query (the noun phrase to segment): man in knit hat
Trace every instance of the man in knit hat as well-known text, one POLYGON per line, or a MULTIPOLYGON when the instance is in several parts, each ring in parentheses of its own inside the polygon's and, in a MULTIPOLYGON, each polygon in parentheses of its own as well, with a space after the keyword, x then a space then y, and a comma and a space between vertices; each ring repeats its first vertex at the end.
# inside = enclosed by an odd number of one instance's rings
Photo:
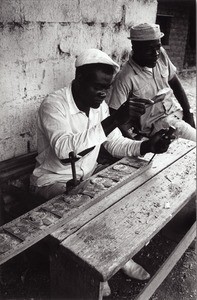
MULTIPOLYGON (((77 59, 75 64, 76 68, 76 74, 74 80, 67 86, 47 96, 42 103, 39 109, 37 123, 38 150, 37 163, 31 178, 31 190, 35 193, 43 197, 47 200, 66 192, 67 188, 67 184, 72 178, 71 164, 69 162, 62 164, 61 161, 69 158, 69 153, 73 152, 78 159, 75 163, 77 180, 81 181, 92 175, 97 166, 97 160, 101 144, 103 144, 106 150, 115 157, 120 158, 127 156, 138 156, 146 154, 147 152, 158 153, 165 152, 168 148, 171 141, 171 137, 163 138, 162 134, 157 134, 146 141, 136 141, 123 137, 120 130, 116 127, 132 119, 138 119, 145 111, 145 104, 152 104, 151 100, 141 99, 140 103, 133 102, 130 98, 114 114, 110 116, 108 107, 104 100, 111 85, 115 74, 119 70, 119 66, 105 53, 97 49, 88 49, 80 54, 77 59)), ((147 280, 150 276, 140 265, 136 264, 133 260, 129 260, 122 269, 128 275, 137 279, 147 280)), ((107 281, 104 285, 104 294, 109 296, 110 290, 107 281)))
POLYGON ((141 99, 140 103, 133 102, 129 97, 127 102, 118 109, 114 114, 110 116, 108 107, 104 100, 111 85, 115 74, 119 69, 119 65, 115 62, 105 53, 97 49, 88 49, 81 53, 76 60, 76 72, 75 79, 67 86, 48 95, 42 102, 38 112, 37 125, 38 155, 36 159, 37 163, 31 179, 31 184, 40 195, 47 199, 49 199, 66 191, 66 183, 72 178, 72 172, 70 163, 62 164, 61 161, 69 158, 69 153, 73 151, 79 159, 75 162, 77 180, 82 180, 90 176, 94 171, 97 165, 97 159, 101 144, 103 144, 106 150, 113 156, 119 158, 126 156, 138 156, 143 155, 148 152, 159 153, 165 152, 169 146, 170 140, 162 140, 160 133, 147 141, 136 141, 123 137, 117 126, 129 121, 139 119, 140 116, 145 113, 145 104, 151 104, 152 100, 141 99))
POLYGON ((130 38, 132 45, 132 50, 130 54, 129 59, 116 77, 114 82, 109 105, 112 113, 127 101, 128 96, 132 97, 136 102, 140 103, 140 98, 152 99, 154 104, 146 106, 146 113, 142 115, 139 124, 129 124, 121 126, 121 130, 125 136, 136 139, 145 138, 151 136, 163 128, 168 128, 171 124, 175 129, 175 136, 195 141, 196 139, 196 133, 193 115, 188 99, 182 86, 177 76, 175 67, 170 60, 166 52, 161 44, 161 39, 164 35, 160 30, 159 24, 150 24, 144 23, 130 28, 130 38))

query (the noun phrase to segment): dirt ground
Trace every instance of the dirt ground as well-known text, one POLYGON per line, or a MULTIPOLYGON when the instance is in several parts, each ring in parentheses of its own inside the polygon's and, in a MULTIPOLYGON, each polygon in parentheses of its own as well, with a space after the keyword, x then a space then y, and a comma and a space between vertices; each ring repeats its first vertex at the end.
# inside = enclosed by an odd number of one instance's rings
MULTIPOLYGON (((40 253, 28 249, 25 254, 21 254, 3 265, 0 271, 0 299, 19 299, 23 300, 28 299, 34 300, 50 299, 50 282, 49 261, 40 253)), ((195 240, 187 250, 171 272, 164 281, 151 298, 151 300, 186 300, 197 299, 197 277, 196 246, 195 240)), ((168 237, 164 236, 161 232, 152 239, 150 243, 135 256, 134 260, 142 265, 147 269, 153 277, 154 274, 174 248, 177 243, 168 237)), ((114 299, 119 300, 128 299, 133 300, 143 287, 145 286, 146 282, 139 282, 126 277, 120 272, 116 273, 109 282, 112 292, 111 296, 106 298, 110 300, 114 299)), ((185 73, 180 77, 187 94, 191 105, 196 113, 196 73, 189 74, 185 73)))

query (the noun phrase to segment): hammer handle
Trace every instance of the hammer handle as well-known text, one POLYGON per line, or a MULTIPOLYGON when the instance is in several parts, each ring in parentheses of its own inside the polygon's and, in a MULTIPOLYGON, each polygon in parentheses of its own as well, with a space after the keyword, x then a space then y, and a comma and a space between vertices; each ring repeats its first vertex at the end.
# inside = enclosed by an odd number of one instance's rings
POLYGON ((71 163, 72 173, 74 186, 78 185, 77 184, 76 170, 75 165, 75 156, 73 151, 72 150, 69 154, 69 158, 71 163))

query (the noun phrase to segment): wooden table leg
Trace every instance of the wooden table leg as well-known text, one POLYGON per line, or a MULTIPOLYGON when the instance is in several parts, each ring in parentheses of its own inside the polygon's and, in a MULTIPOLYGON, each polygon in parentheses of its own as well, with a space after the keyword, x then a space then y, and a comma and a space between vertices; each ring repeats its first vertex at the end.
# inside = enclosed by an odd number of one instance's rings
POLYGON ((102 300, 102 286, 99 279, 90 268, 86 265, 82 263, 78 264, 67 251, 63 248, 63 252, 60 246, 57 251, 52 251, 50 257, 50 263, 51 285, 51 299, 56 299, 60 298, 63 299, 92 300, 102 300))

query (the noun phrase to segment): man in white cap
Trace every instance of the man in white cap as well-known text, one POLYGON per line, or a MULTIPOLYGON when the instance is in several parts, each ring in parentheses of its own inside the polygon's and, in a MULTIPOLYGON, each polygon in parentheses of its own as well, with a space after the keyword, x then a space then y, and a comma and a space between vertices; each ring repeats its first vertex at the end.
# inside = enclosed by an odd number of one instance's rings
MULTIPOLYGON (((157 134, 146 141, 136 141, 123 137, 117 126, 126 122, 131 119, 138 119, 145 111, 145 104, 149 104, 153 101, 141 99, 141 103, 133 102, 131 98, 111 116, 109 114, 109 108, 105 102, 106 94, 112 83, 115 73, 119 70, 119 66, 105 53, 97 49, 88 49, 79 55, 76 61, 76 73, 75 78, 68 86, 57 91, 47 96, 42 103, 38 112, 38 118, 37 123, 38 131, 37 135, 38 139, 38 150, 37 163, 31 178, 31 189, 37 194, 45 198, 46 200, 66 192, 67 188, 67 184, 72 178, 72 172, 70 163, 62 164, 61 160, 69 159, 69 153, 73 152, 79 159, 75 162, 76 174, 77 180, 81 181, 93 174, 97 165, 97 159, 101 144, 103 144, 107 151, 114 156, 118 158, 126 156, 138 156, 143 155, 148 152, 157 153, 165 152, 168 148, 172 138, 163 138, 161 134, 157 134)), ((131 259, 122 269, 127 275, 140 279, 148 279, 149 275, 144 269, 131 259)), ((105 295, 110 293, 109 285, 105 282, 105 295)))
POLYGON ((130 38, 132 45, 132 50, 130 54, 129 59, 125 64, 117 76, 114 82, 109 105, 112 113, 118 109, 127 99, 129 95, 138 102, 140 102, 139 98, 152 99, 155 103, 146 106, 146 113, 142 115, 139 124, 129 124, 121 126, 121 130, 124 135, 135 139, 139 139, 143 137, 149 137, 164 128, 168 128, 171 124, 175 129, 174 136, 196 141, 196 133, 193 115, 187 96, 176 74, 176 69, 170 60, 165 50, 161 45, 161 39, 164 35, 160 30, 159 24, 150 24, 144 23, 130 28, 130 38))

